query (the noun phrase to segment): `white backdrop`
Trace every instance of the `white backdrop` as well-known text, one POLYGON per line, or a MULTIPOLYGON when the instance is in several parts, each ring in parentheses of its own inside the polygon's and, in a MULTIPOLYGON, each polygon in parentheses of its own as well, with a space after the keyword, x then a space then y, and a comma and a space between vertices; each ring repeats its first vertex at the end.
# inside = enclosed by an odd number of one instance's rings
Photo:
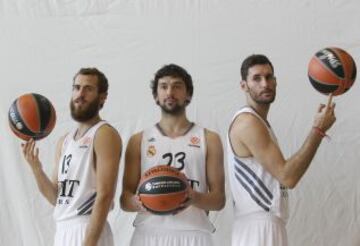
MULTIPOLYGON (((36 92, 44 95, 52 101, 57 111, 58 121, 52 135, 38 143, 45 169, 49 173, 53 164, 54 146, 58 138, 74 126, 68 107, 71 91, 72 76, 80 67, 95 66, 104 71, 110 81, 109 96, 101 115, 119 130, 126 146, 128 138, 135 132, 154 124, 159 118, 159 110, 153 101, 149 87, 149 82, 158 68, 165 64, 176 63, 186 68, 193 75, 195 90, 192 102, 187 111, 190 119, 220 133, 224 144, 226 130, 232 115, 245 101, 239 86, 241 60, 253 53, 265 53, 273 62, 278 80, 278 96, 270 112, 270 120, 277 134, 284 153, 287 157, 299 148, 311 127, 314 113, 319 103, 327 101, 325 97, 314 90, 307 79, 307 65, 311 57, 317 50, 329 46, 339 46, 352 54, 356 62, 360 65, 360 2, 356 0, 306 0, 298 1, 270 0, 101 0, 0 0, 0 145, 0 246, 22 245, 47 246, 52 244, 55 226, 52 217, 52 207, 43 199, 38 191, 30 170, 20 154, 20 142, 9 130, 7 119, 8 108, 16 97, 27 92, 36 92)), ((337 122, 329 132, 333 140, 323 142, 311 166, 299 184, 290 194, 291 217, 287 226, 291 246, 360 246, 360 169, 359 165, 360 83, 356 82, 352 89, 344 95, 335 98, 336 104, 337 122)), ((117 187, 116 207, 109 216, 117 246, 127 246, 132 230, 133 215, 119 210, 118 198, 122 188, 120 179, 117 187)), ((226 209, 210 215, 217 228, 214 238, 217 245, 229 246, 232 220, 231 199, 228 194, 226 209)), ((122 159, 119 177, 121 178, 124 164, 122 159)))

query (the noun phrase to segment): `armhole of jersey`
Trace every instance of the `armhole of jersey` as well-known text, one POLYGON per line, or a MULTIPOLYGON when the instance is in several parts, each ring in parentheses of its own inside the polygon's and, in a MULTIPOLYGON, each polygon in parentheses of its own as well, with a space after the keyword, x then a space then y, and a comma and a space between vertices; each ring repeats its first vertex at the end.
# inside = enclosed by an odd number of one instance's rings
POLYGON ((228 135, 228 142, 230 147, 233 154, 236 158, 250 158, 254 157, 252 155, 246 156, 239 156, 235 151, 232 144, 230 134, 230 130, 231 130, 236 119, 242 114, 247 113, 253 115, 257 118, 266 126, 265 122, 261 121, 263 120, 257 116, 255 112, 251 111, 242 111, 244 112, 239 112, 235 115, 230 124, 227 135, 228 135))
MULTIPOLYGON (((62 137, 62 142, 61 144, 60 151, 57 162, 55 162, 56 167, 57 165, 56 172, 56 179, 58 179, 60 163, 62 158, 63 158, 63 152, 64 154, 66 147, 66 143, 67 145, 69 134, 72 132, 68 132, 63 136, 59 139, 60 142, 62 137)), ((51 183, 53 183, 53 172, 51 175, 51 183)), ((57 152, 58 150, 58 145, 56 150, 57 152)), ((56 152, 56 158, 57 156, 58 152, 57 154, 56 152)))
POLYGON ((67 139, 71 136, 69 135, 73 132, 70 132, 66 133, 63 137, 63 138, 60 150, 60 156, 61 156, 63 152, 64 154, 64 150, 66 149, 67 144, 69 141, 69 139, 67 139))
MULTIPOLYGON (((139 133, 140 135, 140 147, 139 145, 140 152, 141 157, 142 155, 141 151, 142 153, 142 149, 144 142, 143 143, 144 139, 144 134, 146 130, 144 130, 139 133)), ((142 157, 141 158, 142 160, 142 157)))
POLYGON ((205 166, 207 162, 207 160, 208 147, 207 138, 207 132, 210 131, 206 128, 203 128, 203 132, 204 146, 204 153, 203 153, 205 157, 205 166))
POLYGON ((145 155, 144 156, 143 150, 145 153, 145 149, 143 149, 144 143, 144 138, 145 134, 144 133, 149 130, 145 129, 143 131, 139 132, 140 137, 138 138, 140 138, 139 142, 139 146, 137 147, 139 147, 140 157, 140 175, 142 175, 143 167, 142 168, 143 159, 145 155))
MULTIPOLYGON (((106 121, 105 120, 101 120, 98 124, 101 122, 102 124, 99 125, 95 130, 93 137, 93 142, 92 146, 93 146, 92 150, 93 158, 93 170, 95 174, 96 172, 96 165, 97 159, 95 151, 95 143, 97 134, 99 129, 104 126, 107 125, 115 130, 116 130, 115 128, 106 121)), ((87 134, 83 135, 86 136, 86 135, 87 134)))
POLYGON ((238 155, 236 154, 232 144, 230 136, 230 132, 232 128, 234 123, 237 118, 241 113, 240 113, 236 115, 231 122, 230 127, 229 125, 227 136, 228 134, 228 142, 232 152, 234 155, 234 156, 238 157, 238 155))

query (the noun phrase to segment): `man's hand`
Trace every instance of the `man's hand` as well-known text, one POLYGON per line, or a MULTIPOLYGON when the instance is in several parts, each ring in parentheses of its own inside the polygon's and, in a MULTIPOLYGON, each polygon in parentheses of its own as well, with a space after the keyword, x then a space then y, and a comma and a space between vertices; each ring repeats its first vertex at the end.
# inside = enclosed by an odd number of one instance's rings
POLYGON ((141 201, 139 196, 137 195, 133 195, 131 198, 131 202, 134 207, 136 208, 136 212, 147 212, 147 209, 144 207, 142 202, 141 201))
POLYGON ((336 120, 335 114, 334 111, 335 107, 335 103, 332 102, 333 95, 331 94, 330 94, 327 105, 323 104, 320 104, 319 107, 317 114, 315 116, 314 124, 313 126, 320 129, 324 132, 326 132, 333 124, 336 120))

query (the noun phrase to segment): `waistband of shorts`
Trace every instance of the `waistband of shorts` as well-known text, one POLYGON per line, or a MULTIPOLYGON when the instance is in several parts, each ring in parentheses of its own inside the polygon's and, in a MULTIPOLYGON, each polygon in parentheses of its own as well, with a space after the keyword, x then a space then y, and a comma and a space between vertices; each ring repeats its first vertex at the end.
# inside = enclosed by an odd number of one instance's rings
POLYGON ((135 229, 136 232, 145 234, 150 233, 150 234, 165 235, 175 235, 182 234, 182 233, 190 235, 193 234, 200 235, 198 234, 207 235, 211 235, 211 233, 206 231, 198 230, 184 230, 172 229, 168 229, 152 227, 150 228, 146 226, 137 226, 135 229))
POLYGON ((262 220, 269 221, 277 223, 280 223, 285 225, 286 223, 284 220, 277 216, 271 213, 261 212, 256 212, 252 213, 243 215, 235 215, 235 220, 238 221, 257 220, 262 220))
POLYGON ((59 228, 68 227, 81 224, 87 224, 90 220, 90 216, 80 216, 82 217, 78 217, 70 219, 58 221, 56 221, 56 226, 59 228))

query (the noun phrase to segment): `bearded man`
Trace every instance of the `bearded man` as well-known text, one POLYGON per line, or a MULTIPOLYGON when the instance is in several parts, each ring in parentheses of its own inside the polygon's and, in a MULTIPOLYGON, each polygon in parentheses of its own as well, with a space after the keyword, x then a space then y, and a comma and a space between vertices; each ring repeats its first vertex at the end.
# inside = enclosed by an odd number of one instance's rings
POLYGON ((22 145, 23 154, 33 173, 39 189, 43 196, 55 207, 54 216, 56 223, 56 232, 54 242, 54 246, 94 246, 99 245, 110 246, 114 245, 112 232, 107 221, 108 212, 112 209, 116 186, 122 147, 121 138, 116 129, 100 118, 99 113, 106 101, 108 88, 108 80, 102 72, 95 68, 83 68, 74 76, 72 94, 70 104, 71 116, 78 123, 75 129, 61 137, 57 144, 55 160, 52 176, 48 177, 43 170, 39 155, 39 150, 35 145, 35 141, 31 139, 22 145))
POLYGON ((285 159, 279 147, 274 133, 268 120, 268 114, 271 104, 275 99, 277 82, 272 64, 266 56, 257 54, 247 57, 243 62, 241 68, 241 79, 240 86, 246 96, 246 106, 241 108, 234 116, 229 128, 228 135, 228 176, 233 199, 233 205, 235 217, 232 236, 232 246, 287 246, 288 242, 285 227, 288 216, 288 201, 287 188, 294 188, 304 174, 311 162, 327 130, 332 126, 336 119, 334 113, 335 104, 331 102, 331 95, 327 104, 320 104, 314 119, 313 126, 309 132, 308 136, 299 150, 289 158, 285 159))
POLYGON ((218 134, 202 127, 188 119, 186 115, 186 108, 191 101, 193 93, 193 83, 190 74, 183 68, 175 64, 170 64, 164 66, 157 71, 151 83, 152 94, 156 103, 161 109, 161 119, 154 126, 132 136, 129 141, 125 156, 125 168, 123 180, 123 190, 120 201, 123 210, 138 213, 134 222, 135 230, 131 239, 130 246, 213 246, 212 233, 216 230, 208 217, 208 210, 221 210, 225 205, 223 154, 223 150, 220 138, 218 134), (174 214, 168 215, 158 215, 148 212, 141 203, 136 193, 140 178, 146 170, 159 164, 172 166, 185 174, 188 179, 190 187, 188 191, 188 202, 174 214))

